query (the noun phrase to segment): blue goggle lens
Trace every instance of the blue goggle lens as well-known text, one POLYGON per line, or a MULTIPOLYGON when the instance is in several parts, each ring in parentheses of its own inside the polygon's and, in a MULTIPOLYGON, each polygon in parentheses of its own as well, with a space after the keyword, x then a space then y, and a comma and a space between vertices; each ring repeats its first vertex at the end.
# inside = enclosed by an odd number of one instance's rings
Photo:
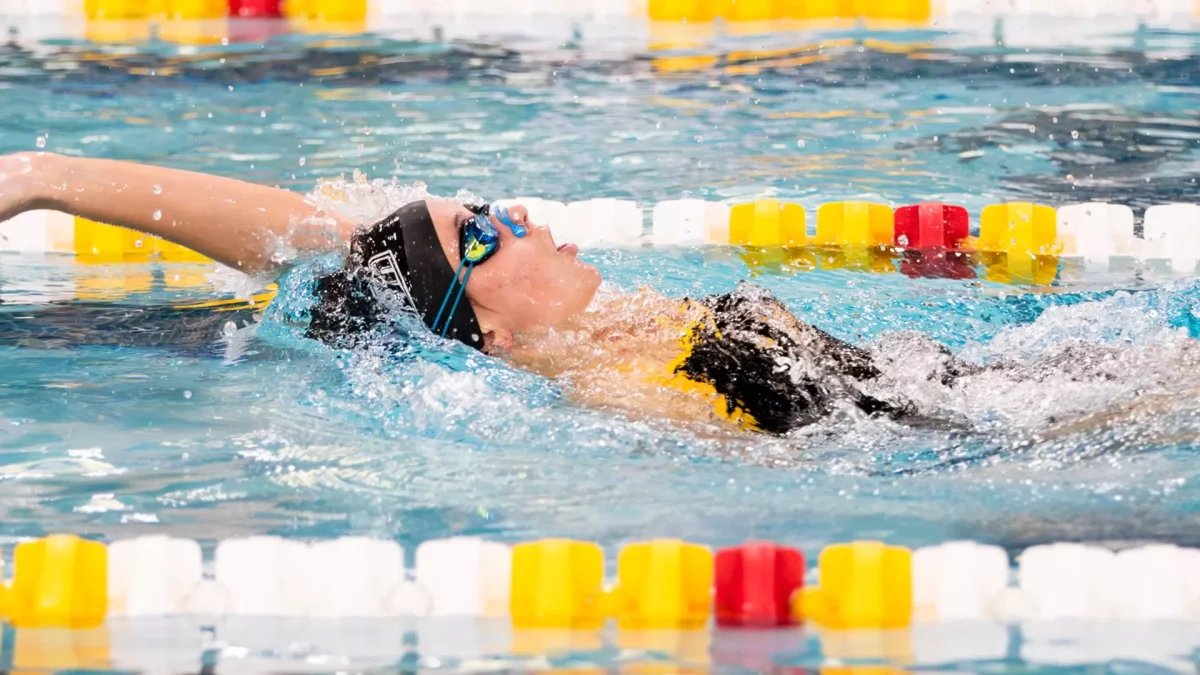
POLYGON ((499 247, 499 233, 491 223, 490 216, 493 212, 498 221, 509 228, 517 238, 524 237, 527 233, 526 229, 513 221, 507 209, 502 207, 493 209, 489 204, 476 207, 468 207, 476 214, 463 228, 461 247, 462 259, 458 268, 455 272, 454 281, 447 290, 441 306, 431 326, 432 331, 446 337, 451 319, 457 310, 471 272, 475 266, 482 263, 492 256, 499 247), (455 299, 448 315, 445 311, 452 295, 455 299), (459 276, 466 267, 465 275, 460 280, 459 276), (442 326, 441 319, 446 315, 446 323, 442 326))
POLYGON ((508 227, 519 239, 527 234, 526 229, 512 220, 506 207, 493 208, 487 204, 478 208, 474 217, 464 226, 463 243, 463 259, 467 264, 474 265, 480 264, 494 254, 499 245, 499 235, 489 217, 494 214, 499 222, 508 227))

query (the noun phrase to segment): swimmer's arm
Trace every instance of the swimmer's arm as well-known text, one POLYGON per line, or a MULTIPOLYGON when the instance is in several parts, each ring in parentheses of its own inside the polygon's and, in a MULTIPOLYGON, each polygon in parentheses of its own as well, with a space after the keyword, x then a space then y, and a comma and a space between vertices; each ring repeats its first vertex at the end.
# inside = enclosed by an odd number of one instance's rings
POLYGON ((27 210, 48 209, 149 233, 189 248, 218 262, 251 274, 280 267, 284 262, 280 249, 295 252, 329 252, 348 240, 355 226, 352 221, 321 209, 297 193, 211 175, 119 161, 68 157, 44 153, 25 153, 0 157, 0 222, 27 210))

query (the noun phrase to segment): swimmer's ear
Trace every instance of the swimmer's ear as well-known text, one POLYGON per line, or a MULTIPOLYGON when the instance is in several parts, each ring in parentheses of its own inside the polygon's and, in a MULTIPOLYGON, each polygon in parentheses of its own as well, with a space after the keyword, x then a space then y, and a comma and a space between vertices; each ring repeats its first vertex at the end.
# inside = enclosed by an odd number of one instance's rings
POLYGON ((511 332, 506 329, 495 329, 485 333, 484 338, 485 347, 484 351, 489 354, 494 354, 500 352, 508 351, 513 346, 513 336, 511 332))

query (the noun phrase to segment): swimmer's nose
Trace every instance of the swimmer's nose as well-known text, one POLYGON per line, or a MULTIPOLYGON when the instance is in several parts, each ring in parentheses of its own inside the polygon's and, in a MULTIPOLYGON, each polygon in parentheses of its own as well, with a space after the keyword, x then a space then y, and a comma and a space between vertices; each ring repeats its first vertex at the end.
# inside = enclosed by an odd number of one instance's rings
POLYGON ((526 236, 530 227, 528 210, 521 206, 495 208, 491 214, 491 221, 498 231, 508 231, 518 238, 526 236))

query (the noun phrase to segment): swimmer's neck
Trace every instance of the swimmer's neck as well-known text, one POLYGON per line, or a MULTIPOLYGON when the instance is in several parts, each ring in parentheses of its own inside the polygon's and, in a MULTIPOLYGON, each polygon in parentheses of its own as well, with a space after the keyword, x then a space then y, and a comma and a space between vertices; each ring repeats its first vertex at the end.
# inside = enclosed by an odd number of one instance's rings
POLYGON ((503 356, 514 366, 554 380, 568 399, 591 407, 619 411, 645 419, 665 419, 712 424, 728 431, 741 431, 738 425, 714 414, 714 405, 708 396, 671 386, 672 374, 691 329, 701 320, 706 310, 697 303, 669 297, 648 288, 632 293, 605 292, 598 295, 587 309, 555 329, 521 334, 503 356))
POLYGON ((512 364, 549 377, 555 377, 579 368, 598 367, 618 367, 623 359, 661 356, 665 361, 672 359, 685 328, 686 303, 682 300, 670 297, 651 289, 642 289, 631 293, 602 288, 585 311, 573 316, 558 326, 515 334, 510 345, 494 352, 512 364))

